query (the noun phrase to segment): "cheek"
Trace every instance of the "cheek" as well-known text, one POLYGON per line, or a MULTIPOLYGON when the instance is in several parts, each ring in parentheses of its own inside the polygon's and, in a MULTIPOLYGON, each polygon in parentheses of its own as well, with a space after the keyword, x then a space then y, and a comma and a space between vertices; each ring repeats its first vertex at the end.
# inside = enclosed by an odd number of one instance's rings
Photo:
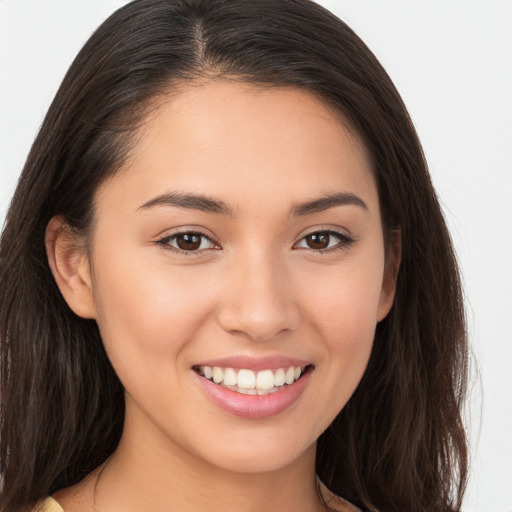
POLYGON ((104 253, 109 257, 102 260, 99 254, 95 260, 94 296, 97 308, 97 322, 108 354, 122 381, 124 375, 130 375, 150 369, 153 378, 161 373, 163 377, 168 376, 170 364, 178 372, 180 354, 208 316, 212 301, 210 295, 205 288, 197 288, 201 276, 192 275, 192 267, 180 269, 176 272, 170 272, 170 266, 158 260, 149 262, 145 256, 146 251, 141 251, 140 258, 133 250, 129 259, 112 248, 105 247, 104 253))
POLYGON ((368 300, 368 295, 362 293, 359 298, 354 292, 349 295, 338 294, 338 303, 330 302, 328 307, 324 308, 316 328, 323 338, 329 361, 329 368, 333 378, 337 381, 341 379, 355 389, 366 367, 372 349, 376 324, 375 314, 376 308, 376 300, 368 300))
POLYGON ((318 330, 325 333, 329 344, 348 343, 357 346, 369 339, 373 341, 373 335, 377 322, 382 286, 383 265, 379 259, 377 262, 360 260, 354 264, 350 263, 339 267, 336 272, 316 277, 315 282, 306 282, 305 287, 308 291, 308 302, 314 310, 315 325, 318 330))
POLYGON ((338 412, 344 405, 357 386, 366 368, 372 349, 380 301, 382 274, 382 265, 378 263, 365 265, 349 265, 339 269, 339 274, 324 280, 317 279, 315 287, 312 282, 307 284, 312 323, 312 332, 316 333, 323 348, 323 361, 327 363, 327 383, 334 398, 333 407, 338 412))
POLYGON ((321 362, 325 364, 325 396, 331 397, 327 402, 326 414, 330 423, 345 406, 358 386, 366 369, 372 350, 375 331, 375 308, 365 308, 364 296, 357 307, 353 294, 347 301, 341 300, 338 308, 333 308, 329 311, 325 310, 325 316, 321 325, 316 326, 324 341, 324 357, 321 362))

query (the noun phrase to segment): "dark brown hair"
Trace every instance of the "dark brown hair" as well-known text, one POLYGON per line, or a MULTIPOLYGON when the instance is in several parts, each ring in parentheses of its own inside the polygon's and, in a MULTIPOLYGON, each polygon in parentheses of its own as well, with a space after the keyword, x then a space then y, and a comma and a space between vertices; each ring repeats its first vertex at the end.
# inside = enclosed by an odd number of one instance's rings
POLYGON ((124 418, 124 391, 108 360, 95 321, 78 318, 64 302, 50 271, 45 250, 45 229, 52 216, 63 215, 71 228, 83 233, 92 223, 94 194, 100 184, 122 166, 151 99, 195 78, 228 78, 269 87, 299 87, 318 95, 345 118, 360 135, 372 156, 385 230, 401 229, 402 255, 395 302, 389 316, 378 324, 370 363, 356 392, 318 442, 317 472, 329 488, 368 511, 459 511, 467 475, 466 440, 460 412, 466 388, 467 348, 461 288, 454 253, 416 133, 405 108, 389 77, 363 42, 339 19, 310 0, 137 0, 118 10, 95 32, 72 64, 51 106, 31 150, 9 210, 0 244, 1 429, 0 438, 1 512, 20 511, 57 489, 76 483, 111 454, 120 439, 124 418))

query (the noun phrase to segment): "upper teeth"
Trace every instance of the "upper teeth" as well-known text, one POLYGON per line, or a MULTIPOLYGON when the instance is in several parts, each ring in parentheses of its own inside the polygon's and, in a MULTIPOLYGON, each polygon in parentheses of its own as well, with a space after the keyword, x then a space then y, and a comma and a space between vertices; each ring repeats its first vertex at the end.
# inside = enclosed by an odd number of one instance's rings
POLYGON ((236 370, 232 368, 201 366, 199 369, 200 374, 206 378, 220 385, 231 388, 239 388, 236 390, 255 390, 255 392, 249 394, 257 394, 257 391, 265 391, 291 384, 297 380, 301 375, 304 369, 300 367, 296 367, 280 368, 276 370, 268 369, 256 372, 249 369, 242 369, 236 370))

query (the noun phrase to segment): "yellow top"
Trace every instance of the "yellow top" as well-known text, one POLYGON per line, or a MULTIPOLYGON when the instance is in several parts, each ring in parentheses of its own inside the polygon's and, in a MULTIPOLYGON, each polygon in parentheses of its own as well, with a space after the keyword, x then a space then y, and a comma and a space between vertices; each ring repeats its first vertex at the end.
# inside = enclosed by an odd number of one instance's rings
MULTIPOLYGON (((360 510, 342 498, 335 495, 328 490, 323 483, 319 479, 319 485, 320 491, 325 502, 330 509, 337 512, 360 512, 360 510)), ((63 508, 52 498, 48 497, 36 506, 33 512, 65 512, 63 508)))
POLYGON ((53 498, 49 497, 48 497, 37 505, 34 509, 33 512, 64 512, 64 510, 53 498))

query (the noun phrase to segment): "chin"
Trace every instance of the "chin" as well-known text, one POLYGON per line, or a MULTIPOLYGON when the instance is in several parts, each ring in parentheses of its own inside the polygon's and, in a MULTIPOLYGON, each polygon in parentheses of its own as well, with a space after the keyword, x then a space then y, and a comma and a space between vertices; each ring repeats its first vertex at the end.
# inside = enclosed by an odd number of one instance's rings
POLYGON ((284 443, 282 434, 277 439, 270 441, 261 441, 255 440, 241 444, 233 443, 220 444, 216 446, 216 454, 208 454, 205 458, 210 459, 210 463, 225 471, 242 474, 261 473, 269 473, 277 471, 289 466, 301 459, 314 459, 316 451, 316 440, 311 444, 309 444, 288 438, 284 443))

